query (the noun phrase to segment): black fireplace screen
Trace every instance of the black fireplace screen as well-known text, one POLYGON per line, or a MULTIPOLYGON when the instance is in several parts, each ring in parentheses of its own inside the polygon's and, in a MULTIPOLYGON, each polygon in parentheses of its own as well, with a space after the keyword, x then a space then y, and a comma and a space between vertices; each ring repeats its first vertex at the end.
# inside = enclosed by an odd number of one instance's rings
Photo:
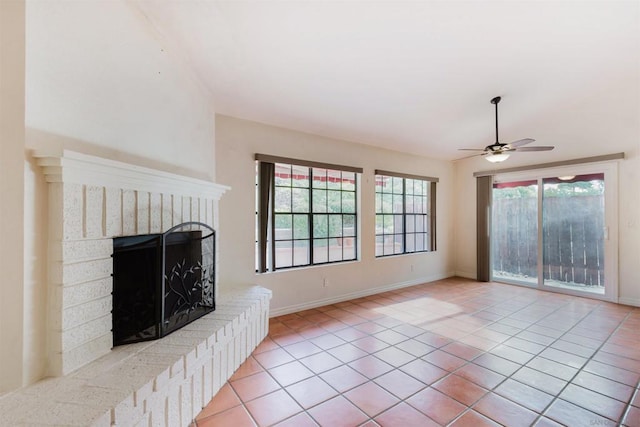
POLYGON ((207 225, 199 222, 187 222, 174 227, 162 234, 144 235, 114 238, 113 269, 113 309, 112 313, 114 345, 119 345, 161 338, 209 312, 215 309, 214 291, 215 239, 215 231, 207 225))

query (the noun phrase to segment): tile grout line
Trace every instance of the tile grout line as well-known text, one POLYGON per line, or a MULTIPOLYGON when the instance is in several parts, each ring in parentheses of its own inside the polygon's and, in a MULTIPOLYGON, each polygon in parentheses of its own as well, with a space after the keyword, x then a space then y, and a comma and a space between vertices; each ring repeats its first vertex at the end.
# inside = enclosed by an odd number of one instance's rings
MULTIPOLYGON (((594 350, 592 354, 586 361, 566 383, 562 389, 555 395, 550 403, 545 407, 536 420, 536 422, 541 418, 558 399, 563 400, 559 397, 569 385, 573 384, 573 380, 583 371, 585 367, 609 340, 613 334, 615 334, 627 318, 631 315, 631 311, 625 315, 625 317, 611 333, 609 333, 607 338, 598 348, 594 350)), ((559 340, 568 333, 575 328, 575 324, 570 330, 564 333, 551 344, 547 348, 559 340)), ((612 422, 621 424, 624 418, 623 417, 626 410, 623 410, 623 413, 618 421, 612 419, 612 422)), ((596 306, 587 314, 581 319, 581 321, 591 314, 591 313, 599 307, 596 306)), ((588 408, 582 408, 601 417, 602 415, 589 410, 588 408)), ((589 390, 597 393, 597 391, 588 389, 589 390)), ((610 419, 609 417, 603 416, 605 418, 610 419)), ((583 407, 582 406, 575 404, 579 407, 583 407)), ((626 403, 625 408, 629 405, 626 403)))
MULTIPOLYGON (((429 417, 406 401, 424 389, 433 388, 432 385, 454 374, 464 367, 471 364, 486 369, 491 372, 495 372, 500 375, 504 375, 500 373, 478 364, 472 362, 487 353, 492 354, 496 357, 503 358, 490 352, 495 347, 502 345, 516 350, 521 351, 533 356, 524 365, 518 362, 514 362, 521 366, 509 375, 505 375, 504 379, 494 387, 493 387, 475 402, 470 405, 463 404, 467 408, 449 423, 454 422, 468 412, 472 410, 475 405, 489 393, 494 393, 493 391, 507 380, 512 378, 513 375, 520 371, 523 367, 527 367, 526 364, 534 358, 538 357, 547 358, 539 355, 547 349, 552 348, 551 346, 559 341, 573 330, 587 317, 595 312, 595 310, 603 306, 599 303, 589 309, 580 319, 576 320, 570 328, 566 330, 555 330, 562 334, 556 338, 546 336, 549 338, 555 338, 549 344, 545 345, 543 349, 535 354, 504 343, 513 338, 517 338, 543 346, 542 344, 530 340, 526 338, 521 338, 517 336, 524 331, 528 331, 533 326, 543 326, 538 324, 549 316, 557 312, 568 305, 568 301, 562 301, 562 305, 558 306, 553 310, 524 328, 515 327, 506 323, 500 323, 504 320, 533 306, 541 304, 544 308, 544 299, 541 301, 534 300, 526 302, 526 303, 508 314, 498 313, 487 311, 501 317, 494 319, 489 319, 478 316, 478 318, 488 322, 470 332, 461 330, 465 334, 458 338, 449 338, 445 335, 438 334, 438 332, 433 332, 433 329, 437 329, 437 326, 426 329, 420 326, 415 325, 406 321, 400 323, 393 326, 388 326, 388 323, 385 324, 375 321, 385 319, 385 317, 375 318, 370 318, 367 316, 362 316, 358 315, 358 310, 366 310, 361 313, 363 313, 375 310, 374 308, 364 306, 359 303, 355 303, 348 305, 337 306, 333 304, 328 305, 349 314, 348 316, 340 317, 327 316, 332 317, 331 321, 315 323, 311 322, 314 327, 323 328, 324 333, 318 336, 331 335, 345 342, 335 346, 325 348, 317 346, 321 350, 316 353, 307 354, 299 358, 292 354, 286 347, 298 343, 305 342, 309 342, 316 337, 307 338, 303 335, 300 334, 303 338, 301 341, 289 343, 291 344, 282 345, 275 341, 272 336, 268 335, 277 347, 274 349, 282 349, 294 359, 294 360, 277 365, 269 369, 265 368, 263 364, 256 359, 255 360, 263 370, 263 371, 268 373, 270 378, 276 382, 287 394, 293 401, 297 403, 297 401, 281 383, 272 376, 270 370, 279 366, 296 361, 310 371, 313 375, 290 384, 286 387, 289 387, 298 383, 312 378, 317 377, 331 388, 337 395, 317 403, 306 409, 300 405, 303 410, 288 417, 278 421, 275 423, 280 423, 305 412, 312 419, 314 419, 307 410, 313 408, 339 396, 341 396, 349 402, 356 408, 366 415, 367 420, 362 423, 365 424, 374 420, 374 418, 391 409, 403 403, 409 405, 424 415, 429 417), (371 382, 380 386, 380 385, 375 382, 375 379, 394 371, 399 371, 426 386, 404 398, 400 398, 397 402, 376 415, 370 416, 360 409, 356 404, 343 394, 358 387, 363 384, 371 382), (388 364, 385 360, 381 359, 376 353, 390 348, 395 348, 400 351, 403 351, 411 355, 411 361, 397 365, 393 364, 389 366, 393 368, 389 371, 371 378, 365 375, 367 381, 342 392, 338 391, 335 387, 325 381, 320 375, 326 372, 345 366, 349 367, 349 363, 359 360, 365 357, 372 356, 381 361, 388 364), (439 350, 451 356, 460 357, 450 352, 443 348, 452 343, 457 343, 481 352, 468 360, 463 357, 464 363, 452 371, 445 369, 447 371, 446 375, 429 384, 426 383, 410 374, 406 374, 401 368, 415 361, 420 360, 442 369, 441 367, 423 359, 427 355, 439 350), (390 331, 403 335, 406 338, 393 344, 384 340, 380 340, 385 343, 385 347, 371 352, 367 350, 364 350, 357 346, 356 347, 367 354, 352 360, 344 361, 330 353, 331 350, 345 344, 352 344, 352 340, 344 339, 335 333, 348 328, 352 328, 366 335, 361 338, 368 337, 372 337, 378 339, 375 335, 383 332, 390 331), (486 350, 474 346, 460 341, 462 339, 469 336, 476 336, 475 333, 495 324, 504 324, 513 328, 518 329, 518 331, 507 334, 503 332, 498 332, 508 336, 508 338, 500 342, 496 342, 492 339, 480 336, 484 339, 496 343, 490 349, 486 350), (325 354, 335 358, 341 363, 339 365, 318 373, 308 367, 308 366, 300 360, 317 354, 325 354), (407 352, 403 349, 396 346, 398 345, 413 340, 419 342, 430 347, 430 351, 420 356, 407 352), (428 344, 416 338, 416 337, 424 334, 429 333, 437 335, 449 340, 447 343, 435 346, 430 343, 428 344), (395 329, 404 325, 409 325, 423 330, 422 334, 414 335, 407 335, 404 333, 398 331, 395 329), (363 330, 357 328, 357 326, 364 323, 375 323, 384 329, 374 332, 363 331, 363 330), (320 325, 323 323, 336 322, 334 321, 340 322, 346 326, 340 329, 325 329, 320 325), (340 320, 350 316, 358 316, 363 322, 353 323, 351 322, 347 323, 340 320), (354 305, 359 307, 354 310, 354 305)), ((489 298, 495 289, 488 289, 481 292, 477 289, 472 289, 470 295, 464 297, 462 302, 458 303, 463 305, 468 302, 472 301, 476 299, 488 298, 490 299, 489 304, 477 309, 473 311, 464 311, 461 313, 440 316, 435 319, 429 319, 419 325, 425 325, 432 326, 431 323, 445 322, 451 320, 457 320, 471 324, 473 322, 467 322, 466 319, 459 319, 460 315, 469 316, 473 316, 481 312, 486 311, 491 308, 503 305, 509 302, 519 305, 522 301, 517 301, 525 296, 524 292, 514 292, 507 300, 501 301, 494 301, 489 298)), ((609 334, 605 341, 595 350, 589 358, 585 358, 586 361, 566 383, 564 387, 555 395, 551 401, 542 411, 538 412, 534 423, 540 420, 551 405, 558 399, 560 394, 564 391, 577 375, 584 371, 584 368, 588 362, 592 360, 595 355, 612 337, 620 328, 623 323, 631 316, 632 311, 625 315, 624 319, 621 320, 615 330, 609 334)), ((404 295, 402 291, 392 293, 397 298, 386 298, 393 300, 395 304, 412 301, 418 298, 427 297, 428 299, 430 295, 437 294, 437 292, 420 292, 414 291, 412 295, 404 295)), ((257 420, 253 416, 248 410, 243 400, 239 398, 235 390, 231 385, 229 380, 229 384, 234 394, 240 401, 240 403, 249 414, 252 420, 257 424, 257 420)), ((276 335, 275 337, 289 333, 294 333, 298 334, 301 328, 297 329, 288 326, 284 323, 281 323, 288 329, 281 334, 276 335)), ((456 300, 461 296, 457 294, 450 298, 437 300, 434 302, 444 302, 456 300)), ((623 413, 623 418, 629 409, 630 403, 635 395, 638 391, 636 387, 635 393, 632 393, 631 400, 626 405, 626 409, 623 413)), ((297 313, 292 313, 286 316, 296 315, 300 319, 305 319, 306 316, 301 316, 297 313)), ((254 400, 275 392, 276 390, 261 396, 257 396, 254 400)), ((324 313, 331 310, 323 310, 325 311, 316 310, 320 313, 324 313)), ((530 386, 514 379, 515 381, 528 387, 530 386)), ((509 401, 521 407, 521 405, 506 398, 509 401)), ((567 341, 578 346, 582 346, 581 344, 575 343, 567 341)), ((562 350, 556 349, 573 355, 573 353, 562 350)), ((513 320, 525 322, 525 321, 515 318, 513 320)), ((457 330, 458 329, 453 326, 446 326, 457 330)), ((242 378, 245 378, 257 374, 255 373, 242 378)), ((375 298, 371 298, 371 302, 375 302, 375 298)), ((546 359, 556 363, 560 363, 550 359, 546 359)), ((534 290, 535 295, 538 295, 538 291, 534 290)), ((370 300, 362 299, 363 303, 370 300)), ((396 398, 398 398, 394 393, 390 393, 396 398)), ((384 307, 386 306, 380 303, 380 307, 384 307)), ((504 358, 506 361, 512 361, 509 359, 504 358)), ((460 285, 456 287, 459 288, 464 285, 460 285)), ((389 391, 383 387, 381 388, 389 392, 389 391)), ((534 387, 532 387, 536 390, 542 391, 534 387)), ((538 369, 530 368, 536 371, 538 369)), ((579 333, 578 336, 583 337, 579 333)), ((538 411, 533 411, 531 412, 535 413, 538 411)), ((444 395, 453 398, 446 394, 444 395)), ((531 298, 525 298, 528 300, 531 298)), ((575 355, 581 357, 583 356, 577 355, 575 355)), ((528 408, 522 407, 528 410, 528 408)), ((415 308, 418 309, 417 305, 415 308)), ((428 306, 423 308, 428 308, 428 306)), ((541 334, 543 336, 547 335, 541 334)), ((598 374, 593 374, 598 376, 598 374)))
MULTIPOLYGON (((501 343, 497 343, 495 347, 499 345, 505 345, 516 350, 522 351, 529 354, 533 354, 508 345, 503 343, 509 339, 516 337, 520 333, 535 325, 539 322, 547 317, 552 314, 555 313, 566 306, 566 302, 551 312, 545 315, 545 317, 539 320, 525 328, 524 329, 516 328, 521 330, 518 332, 510 335, 509 338, 501 343)), ((534 305, 540 303, 536 301, 533 301, 521 307, 515 311, 507 315, 503 315, 500 319, 495 320, 481 327, 476 329, 472 332, 467 333, 465 336, 473 335, 473 333, 479 330, 487 327, 494 324, 498 323, 514 314, 534 305)), ((491 393, 493 389, 497 388, 501 384, 505 382, 506 380, 510 378, 523 367, 526 365, 521 365, 520 368, 515 371, 510 375, 505 377, 501 382, 486 393, 475 402, 470 405, 467 405, 461 402, 463 405, 467 406, 467 410, 463 411, 460 415, 450 422, 454 422, 465 413, 472 409, 474 405, 475 405, 489 393, 491 393)), ((461 359, 466 361, 465 363, 453 371, 451 371, 446 375, 438 380, 438 382, 454 374, 463 367, 473 363, 473 361, 479 357, 483 354, 491 352, 490 350, 486 351, 481 349, 478 349, 484 352, 469 360, 461 359)), ((591 308, 588 313, 585 314, 581 319, 577 320, 571 328, 563 333, 551 343, 546 346, 545 349, 549 348, 556 342, 561 339, 561 337, 567 334, 570 330, 574 328, 576 324, 577 324, 594 311, 599 305, 598 306, 591 308)), ((485 311, 488 308, 493 307, 518 298, 520 295, 515 295, 506 301, 503 301, 492 304, 480 310, 478 310, 470 314, 471 315, 481 311, 485 311)), ((456 342, 460 342, 459 339, 454 339, 450 342, 437 347, 436 346, 434 351, 439 350, 443 351, 453 356, 458 357, 458 356, 452 354, 443 349, 446 345, 456 342)), ((387 409, 387 410, 403 402, 404 402, 412 396, 420 392, 419 390, 411 395, 404 399, 402 399, 395 405, 387 409)), ((454 314, 449 316, 445 316, 444 319, 448 320, 457 318, 454 314)), ((407 362, 407 363, 393 368, 395 369, 399 369, 407 364, 412 362, 407 362)), ((395 345, 384 342, 389 345, 384 349, 395 346, 395 345)), ((543 414, 538 414, 537 414, 536 422, 543 414)), ((373 378, 369 378, 369 381, 373 381, 380 376, 373 378)), ((368 335, 374 337, 375 333, 368 333, 368 335)), ((432 332, 432 330, 425 330, 426 332, 430 332, 436 334, 436 332, 432 332)), ((373 353, 368 354, 380 359, 373 353)), ((404 342, 409 340, 413 338, 409 337, 408 336, 407 340, 401 341, 404 342)), ((535 357, 538 356, 540 352, 532 355, 535 357)), ((463 343, 460 343, 470 347, 477 348, 463 343)), ((516 402, 512 402, 519 406, 523 406, 516 402)), ((386 328, 386 330, 392 330, 393 327, 389 328, 386 328)), ((433 385, 427 384, 426 387, 430 387, 433 385)), ((422 359, 423 355, 422 357, 418 357, 415 359, 422 359)), ((554 399, 551 403, 555 402, 555 397, 554 399)), ((528 407, 524 409, 530 410, 528 407)), ((536 413, 534 410, 530 412, 536 413)), ((496 371, 492 371, 489 369, 492 373, 496 371)), ((328 351, 323 349, 324 352, 328 351)), ((399 324, 395 327, 400 326, 399 324)), ((379 333, 384 331, 379 331, 379 333)), ((465 330, 461 332, 466 332, 465 330)), ((382 349, 377 351, 382 351, 382 349)), ((567 382, 567 386, 568 384, 570 382, 567 382)), ((507 400, 512 401, 507 398, 507 400)), ((407 404, 411 406, 408 402, 407 404)), ((514 326, 508 325, 512 327, 514 326)), ((287 350, 283 348, 285 351, 287 350)), ((381 374, 381 376, 385 374, 381 374)), ((519 383, 523 384, 519 381, 519 383)), ((525 384, 523 385, 529 386, 525 384)), ((483 388, 485 387, 480 386, 483 388)), ((474 298, 469 298, 472 299, 474 298)), ((562 331, 557 331, 560 332, 562 331)), ((333 332, 328 332, 331 333, 333 332)), ((553 337, 548 337, 551 338, 553 337)), ((367 356, 362 356, 365 357, 367 356)), ((496 356, 499 357, 501 356, 496 356)), ((480 365, 475 365, 478 366, 480 365)))
MULTIPOLYGON (((415 392, 403 399, 401 399, 395 404, 384 410, 379 414, 378 415, 385 412, 402 403, 408 404, 410 406, 422 413, 420 410, 412 406, 410 403, 406 402, 409 399, 421 391, 427 388, 432 388, 432 384, 427 384, 421 381, 416 378, 413 379, 415 379, 420 382, 420 383, 425 384, 425 388, 422 388, 422 389, 415 392)), ((415 338, 416 337, 407 337, 406 335, 404 336, 408 338, 395 344, 391 344, 387 342, 384 343, 388 345, 384 348, 379 350, 372 353, 367 352, 369 356, 373 356, 375 357, 383 362, 387 363, 387 362, 374 355, 378 352, 388 348, 394 347, 398 344, 402 342, 405 342, 415 338)), ((446 352, 448 354, 452 354, 445 351, 447 350, 441 350, 444 347, 450 344, 455 342, 459 342, 458 340, 454 339, 447 343, 442 345, 438 347, 431 346, 429 346, 434 348, 435 349, 431 352, 438 350, 440 350, 446 352)), ((395 327, 402 326, 402 323, 401 325, 397 325, 394 327, 385 327, 385 330, 376 332, 374 333, 367 333, 368 336, 379 339, 379 338, 375 337, 376 334, 383 332, 386 330, 393 330, 396 332, 398 332, 394 330, 395 327)), ((386 372, 391 372, 394 370, 399 370, 404 373, 400 368, 418 359, 423 360, 422 358, 427 355, 426 354, 422 356, 415 357, 415 359, 411 361, 396 367, 390 371, 386 372)), ((503 301, 501 302, 496 302, 496 303, 477 311, 471 313, 471 314, 475 313, 479 311, 483 311, 490 307, 492 307, 499 304, 503 304, 505 302, 503 301)), ((344 393, 340 393, 337 389, 336 391, 350 402, 357 408, 361 410, 355 403, 350 400, 345 396, 344 397, 344 393)), ((536 302, 534 301, 515 311, 514 313, 519 311, 534 304, 536 304, 536 302)), ((374 382, 375 384, 375 379, 380 377, 386 374, 386 373, 385 373, 373 378, 366 377, 368 378, 368 382, 374 382)), ((457 370, 467 365, 476 358, 467 361, 462 365, 455 370, 457 370)), ((440 381, 448 377, 454 373, 455 371, 453 372, 448 372, 448 374, 441 378, 436 381, 440 381)), ((448 316, 444 316, 444 319, 450 320, 451 319, 455 319, 456 317, 455 315, 452 315, 448 316)), ((497 320, 489 323, 480 328, 477 328, 476 331, 494 323, 496 323, 500 320, 497 320)), ((467 406, 467 410, 463 411, 460 415, 464 414, 466 412, 471 409, 471 407, 461 402, 459 402, 465 406, 467 406)), ((365 421, 365 424, 370 421, 373 421, 375 417, 371 416, 368 421, 365 421)), ((436 333, 425 329, 425 332, 428 332, 442 336, 442 335, 436 333)), ((477 358, 482 354, 488 352, 480 349, 478 349, 484 352, 480 354, 479 355, 475 357, 477 358)), ((345 394, 348 391, 358 387, 359 386, 356 386, 348 390, 345 390, 345 394)), ((500 321, 501 320, 509 316, 510 315, 506 315, 501 317, 500 321)), ((472 335, 474 333, 472 332, 471 332, 464 336, 472 335)), ((517 296, 517 295, 514 295, 510 300, 518 297, 517 296)), ((341 366, 347 365, 348 367, 348 363, 343 363, 341 366)), ((283 347, 285 346, 280 346, 283 350, 288 351, 283 347)), ((325 352, 329 351, 327 350, 329 349, 321 349, 325 352)), ((313 406, 317 406, 323 403, 324 402, 321 402, 316 405, 313 406)), ((329 331, 327 332, 335 335, 333 332, 329 331)), ((431 419, 428 415, 424 414, 426 416, 430 419, 431 419)), ((365 319, 365 320, 363 323, 364 323, 369 320, 365 319)), ((502 343, 498 343, 495 345, 499 345, 502 343)), ((478 401, 482 399, 482 397, 477 400, 478 401)), ((306 408, 303 412, 307 412, 306 408)), ((424 361, 428 364, 430 362, 424 361)), ((476 403, 477 403, 477 401, 472 404, 472 405, 476 403)), ((353 327, 355 326, 351 325, 349 326, 353 327)), ((389 392, 389 389, 385 391, 389 392)), ((455 355, 454 355, 452 356, 459 357, 455 355)), ((359 359, 353 359, 355 360, 353 361, 357 360, 359 359)), ((392 392, 391 394, 395 396, 392 392)), ((372 321, 375 322, 375 319, 372 321)), ((465 345, 467 344, 461 343, 465 345)), ((296 357, 292 355, 294 358, 296 357)), ((366 357, 368 356, 364 356, 362 357, 366 357)), ((296 358, 296 360, 300 360, 298 359, 296 358)), ((451 421, 455 421, 455 419, 451 421)), ((405 334, 400 333, 403 335, 405 334)), ((290 354, 289 352, 286 353, 290 354)), ((438 367, 441 369, 443 368, 438 367)), ((319 379, 323 380, 322 378, 319 379)), ((367 415, 369 414, 364 413, 367 415)), ((295 416, 294 414, 292 417, 295 416)), ((428 354, 432 352, 427 353, 428 354)), ((446 368, 445 371, 447 371, 446 368)), ((330 383, 329 386, 331 386, 330 383)), ((469 298, 472 299, 474 298, 469 298)), ((422 329, 424 328, 419 328, 422 329)), ((466 331, 461 331, 464 332, 466 331)), ((468 346, 471 347, 473 346, 468 346)), ((433 365, 436 366, 438 365, 433 365)))
MULTIPOLYGON (((534 355, 531 359, 524 364, 516 363, 521 366, 510 375, 504 377, 507 377, 497 385, 490 390, 488 392, 491 393, 503 383, 510 379, 526 386, 531 387, 539 391, 543 391, 517 380, 512 377, 523 368, 526 367, 526 363, 529 363, 533 358, 538 357, 546 358, 539 355, 545 350, 551 348, 552 345, 560 340, 564 336, 576 327, 577 323, 578 324, 591 314, 595 310, 602 305, 598 304, 592 308, 578 320, 574 324, 572 327, 553 340, 552 342, 545 346, 545 349, 535 354, 510 346, 503 343, 510 339, 515 337, 522 332, 528 330, 530 327, 535 326, 542 320, 546 319, 550 315, 555 313, 564 307, 567 304, 562 304, 564 305, 558 307, 550 313, 546 314, 544 318, 539 320, 534 323, 523 329, 519 332, 510 336, 511 337, 498 345, 502 344, 520 351, 534 355)), ((540 420, 540 418, 544 417, 544 414, 548 409, 559 397, 559 396, 580 372, 582 372, 583 367, 588 363, 599 350, 610 338, 618 329, 622 324, 627 317, 631 315, 631 311, 625 315, 625 319, 619 322, 619 323, 615 330, 609 334, 608 338, 593 352, 592 356, 588 358, 581 368, 577 369, 576 373, 568 380, 560 379, 566 383, 558 393, 554 395, 548 394, 553 397, 552 401, 540 412, 535 411, 525 407, 514 401, 506 397, 499 395, 504 398, 515 404, 536 414, 536 419, 534 420, 534 424, 540 420)), ((461 417, 467 412, 473 409, 474 406, 488 394, 487 393, 471 405, 469 405, 468 409, 462 413, 452 421, 452 423, 461 417)), ((454 374, 458 370, 472 362, 476 359, 482 355, 479 355, 474 358, 458 368, 447 376, 454 374)), ((513 313, 513 314, 518 312, 532 305, 537 304, 534 302, 529 304, 513 313)), ((510 316, 511 314, 503 317, 503 318, 492 323, 493 324, 497 323, 501 320, 510 316)), ((565 364, 549 359, 546 359, 563 365, 565 364)), ((549 375, 555 378, 558 378, 554 376, 543 372, 543 374, 549 375)), ((565 352, 572 355, 574 353, 565 352)), ((539 370, 532 368, 529 368, 537 371, 539 370)), ((489 353, 490 351, 485 351, 485 353, 489 353)), ((553 327, 548 329, 554 329, 553 327)), ((559 329, 558 332, 562 332, 559 329)), ((524 339, 527 341, 531 342, 531 341, 524 339)), ((583 357, 579 355, 575 356, 583 357)), ((499 358, 500 356, 495 355, 499 358)), ((495 372, 490 369, 488 370, 495 372)), ((553 338, 552 336, 548 338, 553 338)), ((607 416, 603 418, 608 418, 607 416)))
MULTIPOLYGON (((501 356, 490 353, 491 349, 490 349, 475 357, 443 378, 445 378, 452 375, 463 367, 468 365, 481 356, 488 353, 500 358, 507 360, 520 365, 518 369, 517 369, 509 375, 504 375, 492 370, 488 368, 484 368, 490 371, 505 376, 505 378, 499 383, 482 396, 470 405, 466 405, 467 409, 460 414, 450 422, 450 425, 454 423, 468 412, 473 411, 475 406, 481 400, 485 398, 488 394, 492 393, 496 394, 493 391, 508 380, 508 379, 512 379, 513 376, 524 367, 525 367, 528 362, 539 355, 543 350, 537 354, 536 354, 524 364, 519 363, 512 360, 501 357, 501 356)), ((509 338, 500 343, 496 344, 492 349, 500 345, 504 345, 511 348, 530 354, 533 354, 523 350, 505 344, 505 342, 515 337, 522 332, 525 331, 532 326, 536 325, 540 320, 539 320, 534 323, 523 329, 519 328, 521 330, 519 332, 510 335, 509 338)), ((486 327, 498 323, 502 320, 510 316, 538 303, 535 301, 524 306, 508 315, 503 316, 501 319, 496 320, 489 324, 484 327, 486 327)), ((499 395, 501 397, 519 406, 536 414, 536 418, 534 421, 534 423, 540 418, 541 414, 536 412, 517 403, 506 397, 499 395)), ((546 314, 544 318, 554 313, 563 308, 565 304, 558 307, 550 313, 546 314)), ((512 380, 515 381, 526 386, 532 387, 528 385, 521 382, 516 379, 512 380)), ((549 348, 551 343, 544 348, 549 348)), ((486 417, 484 414, 480 413, 481 415, 486 417)), ((557 341, 557 339, 552 342, 553 343, 557 341)), ((480 386, 484 389, 486 387, 480 386)), ((534 387, 531 388, 539 390, 534 387)), ((486 418, 491 419, 490 416, 486 418)), ((481 365, 475 365, 481 367, 481 365)), ((496 420, 491 420, 496 422, 496 420)), ((468 335, 472 335, 472 333, 468 335)), ((477 385, 479 384, 473 383, 477 385)))

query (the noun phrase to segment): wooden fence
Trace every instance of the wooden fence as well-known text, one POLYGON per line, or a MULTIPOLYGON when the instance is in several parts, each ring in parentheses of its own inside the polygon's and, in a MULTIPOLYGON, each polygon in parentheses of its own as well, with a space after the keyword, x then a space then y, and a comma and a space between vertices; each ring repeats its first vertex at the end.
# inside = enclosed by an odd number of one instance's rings
MULTIPOLYGON (((543 212, 543 269, 544 279, 574 284, 593 286, 604 286, 604 196, 545 197, 543 212)), ((537 198, 509 198, 493 200, 492 252, 494 271, 516 278, 537 277, 537 198)))

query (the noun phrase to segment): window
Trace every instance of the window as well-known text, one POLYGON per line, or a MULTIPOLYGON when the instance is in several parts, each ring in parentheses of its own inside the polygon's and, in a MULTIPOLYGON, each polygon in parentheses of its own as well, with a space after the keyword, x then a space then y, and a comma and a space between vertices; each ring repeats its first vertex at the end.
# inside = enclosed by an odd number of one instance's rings
POLYGON ((376 240, 376 257, 409 253, 431 251, 435 251, 435 199, 437 178, 415 176, 377 170, 375 176, 376 240))
POLYGON ((264 272, 288 268, 323 264, 357 259, 357 196, 358 178, 362 170, 358 168, 333 165, 261 155, 256 155, 258 166, 257 176, 256 249, 257 271, 264 272))

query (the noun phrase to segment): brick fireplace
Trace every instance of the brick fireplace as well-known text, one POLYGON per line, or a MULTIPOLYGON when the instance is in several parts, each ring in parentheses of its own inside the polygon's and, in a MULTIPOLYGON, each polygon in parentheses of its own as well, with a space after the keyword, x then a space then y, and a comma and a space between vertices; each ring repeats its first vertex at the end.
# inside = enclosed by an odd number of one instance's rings
POLYGON ((0 411, 8 422, 19 424, 37 424, 45 420, 51 425, 130 425, 187 426, 266 335, 268 326, 270 291, 256 286, 222 291, 215 285, 216 310, 159 340, 113 347, 111 311, 112 307, 113 239, 117 237, 159 233, 186 222, 199 222, 218 229, 218 202, 228 187, 209 182, 66 150, 55 154, 38 152, 34 155, 45 174, 49 194, 47 314, 47 357, 49 378, 0 398, 0 411))
POLYGON ((64 375, 109 352, 112 347, 111 325, 112 255, 114 237, 154 233, 160 233, 183 222, 196 221, 218 228, 217 205, 222 195, 228 188, 214 183, 91 156, 71 151, 64 151, 57 155, 34 153, 39 165, 43 168, 49 187, 49 207, 48 348, 48 374, 55 376, 64 375))

